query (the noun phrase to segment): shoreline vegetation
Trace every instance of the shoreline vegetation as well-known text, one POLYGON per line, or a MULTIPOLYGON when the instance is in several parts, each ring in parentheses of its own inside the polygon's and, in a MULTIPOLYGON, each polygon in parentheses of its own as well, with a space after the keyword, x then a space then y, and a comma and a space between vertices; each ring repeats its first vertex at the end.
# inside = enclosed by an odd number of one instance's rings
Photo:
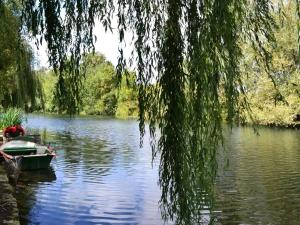
MULTIPOLYGON (((0 57, 7 59, 0 69, 0 75, 5 77, 7 81, 0 84, 0 113, 10 107, 18 107, 29 113, 34 112, 56 114, 69 114, 109 116, 122 119, 131 118, 138 118, 139 111, 138 99, 140 87, 135 73, 131 71, 125 71, 120 81, 116 68, 101 53, 87 54, 82 58, 81 67, 83 74, 77 79, 81 79, 79 96, 74 96, 73 81, 66 76, 62 84, 59 76, 51 69, 44 68, 34 71, 30 68, 33 60, 33 55, 28 44, 24 39, 24 44, 30 57, 24 57, 23 70, 16 73, 18 52, 6 48, 2 51, 8 54, 0 57), (70 106, 77 106, 76 111, 69 112, 70 106), (61 84, 65 89, 56 88, 61 84), (63 91, 65 93, 58 92, 57 90, 63 91)), ((241 75, 239 99, 240 104, 235 113, 237 116, 236 120, 238 124, 252 124, 274 127, 280 127, 299 128, 300 112, 300 76, 297 40, 297 17, 295 13, 295 4, 291 2, 283 7, 285 17, 283 18, 275 13, 274 17, 277 25, 275 30, 273 43, 264 42, 260 43, 269 51, 270 63, 265 63, 263 56, 254 51, 250 43, 240 43, 243 57, 240 61, 239 68, 241 75)), ((10 32, 13 41, 18 38, 18 26, 14 23, 18 20, 7 6, 5 9, 10 16, 5 18, 4 23, 16 25, 11 27, 10 32)), ((225 91, 221 85, 219 89, 219 99, 225 116, 228 103, 225 91)), ((0 51, 10 45, 0 45, 0 51)), ((155 83, 149 83, 149 91, 155 83)), ((68 74, 68 69, 63 72, 68 74)), ((226 122, 226 116, 222 117, 226 122)))
MULTIPOLYGON (((247 110, 241 103, 240 111, 236 120, 239 125, 250 125, 271 127, 292 128, 300 129, 300 122, 298 122, 300 115, 300 86, 299 69, 293 61, 280 53, 282 58, 281 67, 293 66, 292 73, 280 70, 271 72, 276 83, 274 84, 269 74, 260 70, 253 76, 248 75, 249 71, 245 74, 243 82, 245 93, 240 95, 241 101, 246 97, 249 104, 247 110), (283 63, 289 63, 285 66, 283 63)), ((111 62, 107 61, 104 55, 97 53, 93 54, 90 54, 85 57, 85 77, 83 80, 80 94, 82 99, 76 115, 83 116, 94 116, 109 117, 121 119, 138 119, 138 85, 136 82, 136 76, 134 72, 129 72, 122 80, 120 85, 116 78, 116 70, 111 62)), ((67 109, 63 110, 58 108, 58 103, 55 97, 55 86, 58 79, 53 70, 45 69, 41 69, 35 73, 40 89, 40 94, 35 97, 35 103, 27 102, 24 107, 25 111, 31 113, 40 113, 54 115, 68 115, 67 109)), ((246 71, 250 64, 255 63, 255 55, 248 55, 248 61, 244 61, 241 67, 241 71, 246 71)), ((0 106, 0 112, 6 111, 2 103, 0 106)), ((284 50, 293 52, 297 46, 293 46, 293 48, 284 50)), ((222 90, 220 90, 220 98, 222 103, 222 90)), ((280 37, 282 31, 279 30, 277 34, 280 37)), ((226 121, 225 115, 223 120, 226 121)))
MULTIPOLYGON (((275 34, 278 46, 273 50, 273 55, 272 70, 267 71, 266 66, 256 58, 260 57, 248 49, 247 44, 243 49, 245 57, 240 66, 241 73, 245 75, 242 78, 242 90, 239 97, 241 103, 235 118, 236 124, 272 127, 289 128, 300 129, 300 74, 296 54, 297 45, 296 45, 292 35, 295 31, 296 19, 292 16, 286 18, 286 21, 277 30, 275 34), (245 98, 248 104, 246 107, 242 104, 245 98), (285 33, 292 34, 286 36, 285 33)), ((130 71, 122 78, 121 83, 118 83, 116 68, 100 53, 86 55, 83 60, 83 64, 85 72, 80 94, 82 99, 79 105, 76 115, 83 116, 96 116, 109 117, 121 119, 138 119, 138 85, 135 72, 130 71)), ((58 78, 55 74, 53 70, 45 69, 35 72, 40 84, 42 94, 36 98, 34 108, 27 105, 28 112, 44 113, 55 115, 63 114, 68 115, 67 108, 59 108, 55 93, 58 78)), ((223 119, 226 123, 226 105, 223 90, 219 89, 220 101, 224 110, 223 119)))
MULTIPOLYGON (((138 114, 138 93, 135 74, 132 72, 128 72, 119 85, 116 75, 116 70, 112 64, 112 63, 106 60, 104 55, 98 53, 86 55, 83 64, 85 72, 83 81, 82 81, 80 93, 81 100, 78 107, 76 114, 83 115, 93 115, 108 116, 120 118, 137 118, 138 114)), ((55 96, 55 86, 58 80, 53 70, 43 70, 43 69, 37 72, 42 88, 43 98, 37 98, 37 108, 31 111, 36 112, 42 112, 58 114, 68 114, 68 109, 63 107, 58 107, 59 103, 55 96)))
MULTIPOLYGON (((73 80, 66 77, 62 82, 52 69, 43 68, 35 71, 31 68, 34 60, 32 50, 24 38, 22 43, 26 51, 17 52, 13 47, 18 39, 18 19, 8 5, 3 8, 9 16, 1 19, 3 23, 10 26, 9 34, 13 43, 0 46, 0 52, 6 53, 0 57, 4 59, 0 67, 0 74, 7 82, 0 83, 0 112, 6 111, 10 107, 16 107, 30 113, 34 112, 56 114, 68 114, 108 116, 123 119, 131 118, 136 119, 139 113, 138 97, 140 88, 135 72, 129 71, 124 72, 121 81, 114 65, 105 58, 101 53, 89 54, 83 56, 80 70, 84 71, 77 79, 81 79, 79 95, 74 97, 73 80), (26 52, 28 57, 20 57, 21 52, 26 52), (69 112, 73 105, 77 107, 75 111, 69 112), (22 59, 21 65, 16 58, 22 59), (58 89, 61 84, 65 89, 58 89), (61 104, 68 101, 70 104, 61 104), (62 95, 64 99, 57 97, 62 95)), ((297 16, 295 12, 295 3, 291 2, 283 7, 284 17, 274 12, 275 21, 277 25, 274 34, 274 43, 262 42, 263 47, 269 51, 270 60, 266 64, 262 55, 253 50, 250 43, 240 43, 242 56, 239 65, 241 76, 239 99, 240 103, 235 121, 239 124, 262 125, 272 127, 280 127, 299 128, 300 114, 300 77, 297 38, 297 16)), ((225 116, 228 103, 224 100, 228 97, 221 85, 219 89, 219 99, 225 116)), ((155 83, 149 83, 149 91, 155 83)), ((5 43, 10 40, 6 39, 0 42, 5 43)), ((63 73, 70 73, 67 68, 63 73)))

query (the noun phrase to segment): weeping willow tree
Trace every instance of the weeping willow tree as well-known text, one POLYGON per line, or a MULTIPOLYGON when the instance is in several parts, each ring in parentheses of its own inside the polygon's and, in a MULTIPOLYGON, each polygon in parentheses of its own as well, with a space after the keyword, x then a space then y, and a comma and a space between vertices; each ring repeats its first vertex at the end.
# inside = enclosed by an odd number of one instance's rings
POLYGON ((238 65, 242 57, 240 45, 245 42, 251 45, 261 60, 268 66, 271 57, 268 50, 274 40, 272 32, 275 26, 272 14, 278 12, 278 7, 269 0, 116 0, 23 0, 23 17, 25 26, 37 39, 37 45, 43 38, 47 42, 50 63, 58 75, 57 96, 65 106, 71 107, 71 112, 76 110, 76 104, 80 103, 79 92, 81 81, 80 69, 81 55, 93 49, 94 38, 93 29, 96 21, 100 21, 106 29, 112 29, 113 17, 117 18, 117 26, 120 44, 119 50, 120 54, 117 68, 119 79, 129 61, 123 57, 124 39, 125 32, 132 32, 135 50, 130 61, 135 60, 138 77, 137 81, 139 88, 139 116, 141 141, 145 131, 145 120, 147 119, 152 140, 153 156, 160 155, 159 182, 162 189, 161 205, 164 218, 173 220, 180 224, 196 224, 202 222, 201 213, 204 208, 211 207, 210 195, 216 171, 216 149, 222 138, 221 118, 222 110, 219 96, 220 92, 224 93, 227 119, 231 124, 241 103, 247 109, 247 102, 239 103, 238 96, 244 92, 238 65))
POLYGON ((26 109, 30 108, 34 108, 36 99, 38 96, 42 100, 40 85, 39 81, 32 68, 33 58, 33 54, 29 45, 21 35, 20 30, 21 22, 17 3, 15 2, 0 1, 0 81, 0 106, 5 108, 13 106, 21 107, 26 109))

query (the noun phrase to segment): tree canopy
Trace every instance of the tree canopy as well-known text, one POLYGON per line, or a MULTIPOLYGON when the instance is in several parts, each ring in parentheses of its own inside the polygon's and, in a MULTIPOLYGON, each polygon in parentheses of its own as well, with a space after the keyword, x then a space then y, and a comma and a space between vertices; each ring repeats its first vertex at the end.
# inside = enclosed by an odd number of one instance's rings
POLYGON ((243 44, 242 47, 244 57, 241 61, 241 73, 246 96, 253 115, 254 123, 266 125, 295 126, 299 123, 296 120, 297 114, 299 114, 299 65, 297 35, 298 20, 296 10, 297 5, 295 1, 288 1, 285 5, 280 5, 280 13, 273 13, 277 26, 274 32, 275 41, 274 46, 268 50, 271 57, 269 66, 272 68, 268 71, 265 64, 259 60, 259 55, 254 52, 248 44, 243 44))
POLYGON ((33 57, 31 49, 25 38, 21 36, 20 29, 21 23, 19 14, 18 16, 18 6, 12 2, 5 4, 0 0, 0 80, 1 78, 0 87, 0 109, 2 107, 6 108, 10 106, 16 106, 31 110, 35 107, 35 103, 36 97, 40 95, 40 84, 33 70, 32 69, 33 57))
POLYGON ((40 43, 40 38, 45 39, 49 50, 49 60, 58 75, 57 96, 64 105, 76 108, 80 101, 81 74, 80 70, 81 56, 93 49, 94 38, 93 27, 98 19, 108 30, 112 29, 112 18, 117 17, 120 43, 120 53, 117 77, 122 75, 127 63, 123 56, 124 32, 132 32, 135 50, 131 58, 136 62, 138 92, 140 131, 142 137, 145 131, 145 119, 148 119, 153 148, 153 155, 160 154, 160 185, 162 189, 161 205, 165 218, 175 220, 180 224, 194 224, 201 221, 200 213, 203 208, 212 205, 206 199, 210 192, 215 174, 216 148, 222 139, 221 116, 222 110, 219 95, 221 90, 224 94, 224 99, 228 122, 232 121, 241 104, 247 109, 247 102, 240 102, 238 95, 244 92, 239 65, 243 57, 241 46, 245 42, 256 52, 258 60, 265 63, 266 69, 270 69, 271 56, 269 52, 274 41, 273 31, 276 26, 272 13, 279 11, 281 2, 273 4, 271 0, 157 0, 153 1, 143 0, 79 0, 23 0, 22 17, 26 28, 40 43), (199 204, 199 199, 203 199, 203 204, 199 204), (157 129, 160 134, 156 140, 157 129), (72 85, 65 88, 68 83, 72 85))
MULTIPOLYGON (((121 118, 136 117, 138 112, 137 105, 137 85, 135 81, 136 79, 135 73, 132 72, 128 73, 127 78, 123 77, 120 85, 117 84, 116 73, 116 69, 110 62, 106 60, 105 56, 99 53, 89 54, 83 57, 81 67, 84 67, 85 78, 82 82, 81 87, 80 94, 81 103, 78 107, 79 114, 90 115, 114 116, 121 118)), ((55 85, 57 81, 57 77, 55 75, 53 70, 44 70, 42 69, 38 71, 38 77, 41 82, 43 93, 44 111, 52 113, 68 113, 68 104, 64 107, 59 108, 57 102, 57 98, 55 98, 55 85)))

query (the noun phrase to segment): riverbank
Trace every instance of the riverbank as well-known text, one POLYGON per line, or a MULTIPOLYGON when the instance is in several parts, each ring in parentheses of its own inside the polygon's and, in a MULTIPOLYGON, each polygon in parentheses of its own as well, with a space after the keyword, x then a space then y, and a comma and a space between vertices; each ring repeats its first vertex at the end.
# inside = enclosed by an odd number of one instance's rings
POLYGON ((252 122, 245 122, 241 124, 238 125, 242 126, 257 127, 257 128, 262 127, 274 128, 287 129, 293 129, 297 130, 300 129, 300 122, 282 123, 272 123, 274 122, 266 123, 262 123, 256 122, 258 123, 252 122))
POLYGON ((13 191, 12 187, 9 183, 6 173, 6 172, 2 164, 0 166, 0 224, 9 225, 19 225, 19 219, 17 203, 15 198, 13 195, 13 191))

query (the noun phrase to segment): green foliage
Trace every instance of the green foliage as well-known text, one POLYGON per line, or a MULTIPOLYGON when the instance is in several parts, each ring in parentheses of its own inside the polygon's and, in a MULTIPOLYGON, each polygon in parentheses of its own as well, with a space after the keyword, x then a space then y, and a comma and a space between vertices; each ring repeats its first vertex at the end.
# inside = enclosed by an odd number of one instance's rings
POLYGON ((116 87, 117 89, 116 80, 116 75, 115 70, 112 64, 106 60, 104 56, 99 54, 94 55, 90 54, 84 58, 83 66, 86 70, 85 79, 83 83, 83 89, 81 93, 83 102, 83 110, 85 114, 110 115, 115 115, 116 105, 116 87))
POLYGON ((8 108, 5 113, 1 114, 0 117, 0 130, 2 130, 7 127, 14 125, 17 125, 22 123, 25 119, 24 115, 23 110, 16 108, 8 108))
MULTIPOLYGON (((85 77, 82 81, 80 93, 80 98, 82 101, 78 109, 78 113, 86 115, 94 115, 113 116, 125 118, 132 117, 137 117, 138 110, 137 109, 137 101, 136 78, 134 73, 129 74, 127 78, 124 77, 119 88, 117 84, 116 72, 112 64, 106 60, 104 56, 98 53, 94 54, 89 54, 84 57, 81 66, 85 71, 85 77)), ((53 71, 40 70, 38 74, 41 84, 43 92, 44 109, 46 112, 59 113, 68 113, 68 107, 58 107, 57 99, 55 96, 56 86, 59 78, 55 75, 53 71)))
POLYGON ((32 64, 33 58, 31 49, 27 43, 22 37, 19 31, 21 23, 18 16, 20 13, 16 3, 14 1, 10 2, 0 2, 0 80, 1 78, 0 87, 0 104, 5 108, 12 106, 16 106, 21 107, 28 111, 35 109, 35 103, 37 98, 42 99, 39 80, 38 80, 36 75, 32 69, 32 64))
POLYGON ((44 108, 42 109, 46 112, 58 112, 57 106, 55 104, 54 99, 54 95, 55 85, 57 81, 57 77, 54 75, 53 71, 41 70, 37 72, 37 73, 41 83, 41 87, 43 95, 44 106, 40 105, 40 108, 44 108))
POLYGON ((243 81, 245 93, 252 111, 251 117, 246 115, 246 122, 266 125, 285 126, 291 126, 296 125, 292 118, 299 113, 300 98, 299 91, 299 77, 300 73, 299 68, 299 64, 297 38, 297 29, 298 23, 296 11, 296 5, 295 1, 288 1, 279 6, 282 14, 275 14, 275 18, 278 26, 274 33, 276 44, 268 51, 272 57, 268 69, 266 64, 259 61, 259 55, 254 51, 252 51, 249 45, 243 45, 243 54, 246 56, 242 62, 241 70, 243 75, 243 81))
MULTIPOLYGON (((124 41, 124 31, 132 31, 135 50, 134 58, 137 66, 138 100, 141 137, 145 131, 145 119, 148 118, 153 147, 153 155, 160 153, 160 185, 162 189, 162 207, 165 218, 173 219, 179 224, 198 224, 201 220, 201 209, 211 206, 210 202, 204 201, 211 191, 216 169, 215 161, 216 149, 222 136, 221 121, 222 113, 218 89, 223 88, 225 106, 228 122, 232 121, 241 103, 238 95, 242 89, 239 62, 242 57, 241 42, 249 43, 262 60, 270 62, 269 46, 265 47, 267 42, 274 40, 273 34, 274 22, 272 15, 272 2, 268 0, 257 1, 245 0, 196 0, 184 1, 180 0, 156 1, 143 0, 95 1, 68 1, 62 5, 60 0, 45 1, 41 0, 23 0, 23 17, 28 29, 36 36, 41 35, 48 44, 50 62, 59 76, 58 96, 66 106, 77 108, 81 82, 80 71, 81 53, 93 48, 93 28, 97 17, 107 29, 111 29, 112 15, 117 14, 120 42, 124 41), (63 88, 71 83, 73 88, 70 97, 65 98, 63 88), (65 63, 70 56, 70 72, 62 75, 66 67, 65 63), (155 139, 157 128, 161 134, 157 143, 155 139), (185 58, 187 66, 186 71, 182 70, 185 58), (69 77, 71 82, 63 82, 69 77)), ((120 55, 117 73, 119 83, 121 80, 122 70, 127 65, 123 57, 123 50, 120 46, 120 55)), ((101 109, 102 103, 98 104, 101 109)))
POLYGON ((117 107, 116 112, 116 116, 119 118, 126 118, 130 117, 137 118, 138 116, 138 93, 135 74, 131 73, 126 76, 128 77, 123 77, 121 83, 120 87, 118 91, 117 107))

